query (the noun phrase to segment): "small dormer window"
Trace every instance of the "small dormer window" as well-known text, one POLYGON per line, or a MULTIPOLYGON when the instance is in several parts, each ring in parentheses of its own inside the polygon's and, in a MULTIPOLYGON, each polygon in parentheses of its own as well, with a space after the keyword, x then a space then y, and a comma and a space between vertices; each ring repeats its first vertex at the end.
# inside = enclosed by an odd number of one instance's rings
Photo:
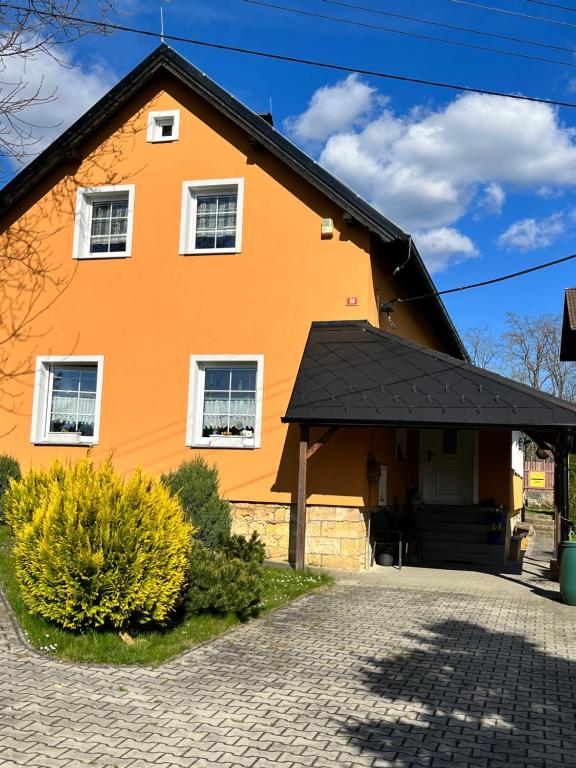
POLYGON ((169 111, 158 111, 149 113, 148 120, 147 141, 151 143, 166 142, 176 141, 179 136, 179 128, 180 110, 171 110, 169 111))

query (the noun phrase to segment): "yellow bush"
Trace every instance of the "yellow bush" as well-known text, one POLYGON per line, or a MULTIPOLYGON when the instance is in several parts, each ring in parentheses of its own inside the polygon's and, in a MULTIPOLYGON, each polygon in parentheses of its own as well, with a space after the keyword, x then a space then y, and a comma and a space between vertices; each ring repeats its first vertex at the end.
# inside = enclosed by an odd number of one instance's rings
POLYGON ((109 459, 96 469, 88 456, 69 467, 56 463, 48 470, 32 470, 18 482, 13 481, 5 499, 6 517, 15 538, 14 555, 23 599, 29 610, 70 629, 79 629, 107 625, 122 629, 131 625, 165 621, 180 597, 186 576, 186 569, 194 528, 186 521, 178 499, 172 498, 162 483, 145 476, 139 469, 126 481, 115 473, 109 459))

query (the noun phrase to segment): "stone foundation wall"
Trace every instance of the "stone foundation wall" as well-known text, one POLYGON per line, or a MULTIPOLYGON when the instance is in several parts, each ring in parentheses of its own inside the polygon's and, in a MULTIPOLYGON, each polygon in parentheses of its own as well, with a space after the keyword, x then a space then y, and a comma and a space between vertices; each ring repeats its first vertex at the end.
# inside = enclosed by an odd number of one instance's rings
MULTIPOLYGON (((367 516, 363 508, 351 507, 334 507, 312 505, 307 507, 306 548, 306 565, 326 568, 353 571, 366 569, 367 545, 367 516)), ((255 530, 266 544, 267 556, 270 560, 293 561, 294 557, 296 526, 296 509, 294 505, 285 505, 238 502, 232 504, 233 533, 249 536, 255 530)))

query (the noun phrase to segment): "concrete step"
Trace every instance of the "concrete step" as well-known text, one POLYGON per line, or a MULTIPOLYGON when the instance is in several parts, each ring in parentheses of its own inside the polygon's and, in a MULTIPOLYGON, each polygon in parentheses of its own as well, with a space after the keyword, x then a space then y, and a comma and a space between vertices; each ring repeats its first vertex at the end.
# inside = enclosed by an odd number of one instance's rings
MULTIPOLYGON (((501 563, 494 564, 468 563, 450 562, 429 560, 424 563, 424 567, 453 570, 472 570, 480 572, 503 574, 522 574, 522 562, 505 561, 501 563)), ((455 577, 455 583, 454 590, 457 591, 458 587, 457 577, 455 577)))
POLYGON ((499 565, 505 562, 503 550, 492 553, 487 552, 481 553, 466 551, 459 551, 453 548, 451 551, 443 550, 437 550, 433 548, 424 548, 423 553, 425 563, 431 562, 458 563, 469 563, 481 565, 499 565))
POLYGON ((462 543, 487 544, 487 527, 483 526, 478 529, 468 529, 470 528, 438 530, 440 529, 419 529, 420 538, 428 542, 449 543, 462 543))
POLYGON ((480 555, 484 554, 491 558, 494 554, 503 553, 505 548, 505 544, 490 544, 485 541, 480 543, 462 542, 448 542, 426 541, 422 543, 425 549, 438 551, 442 550, 447 552, 448 554, 456 552, 459 554, 466 552, 480 555))
POLYGON ((530 529, 530 530, 537 531, 549 531, 553 532, 555 530, 555 526, 535 526, 531 524, 528 524, 530 529))
POLYGON ((425 563, 433 562, 448 564, 460 564, 501 568, 505 561, 505 544, 492 545, 487 542, 487 533, 495 518, 494 510, 475 506, 455 507, 454 506, 425 506, 418 514, 417 523, 419 538, 425 563))
POLYGON ((489 528, 491 524, 491 521, 469 521, 463 520, 459 521, 455 520, 447 520, 443 518, 439 518, 438 520, 418 519, 417 523, 419 530, 446 530, 485 530, 489 528))
POLYGON ((418 514, 416 520, 419 525, 437 525, 442 524, 465 525, 490 525, 494 520, 494 516, 486 513, 466 514, 455 512, 442 513, 438 512, 427 514, 425 510, 424 512, 418 514))

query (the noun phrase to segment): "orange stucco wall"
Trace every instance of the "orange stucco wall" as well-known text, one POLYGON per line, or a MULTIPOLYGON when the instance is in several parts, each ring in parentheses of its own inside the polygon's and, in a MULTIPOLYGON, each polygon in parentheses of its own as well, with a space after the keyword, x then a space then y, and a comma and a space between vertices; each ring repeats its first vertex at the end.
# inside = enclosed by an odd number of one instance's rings
POLYGON ((478 463, 479 485, 479 503, 492 498, 498 506, 499 505, 509 508, 511 503, 512 483, 511 457, 512 443, 511 432, 502 430, 487 430, 479 432, 479 459, 478 463))
MULTIPOLYGON (((138 95, 66 165, 59 168, 2 223, 2 254, 14 257, 9 287, 0 300, 0 314, 13 317, 12 340, 1 345, 4 369, 0 431, 3 435, 2 450, 16 455, 24 466, 47 463, 59 455, 73 460, 86 452, 84 447, 32 446, 30 436, 34 377, 32 371, 35 355, 105 355, 100 441, 93 451, 97 460, 113 450, 117 468, 125 472, 139 464, 155 474, 168 470, 198 452, 219 465, 223 492, 233 500, 290 501, 296 489, 297 432, 281 423, 312 320, 363 319, 378 325, 369 235, 363 228, 344 225, 338 208, 270 155, 251 146, 244 133, 179 84, 166 78, 157 80, 138 95), (262 447, 256 450, 208 449, 190 450, 185 445, 190 354, 263 354, 265 360, 262 447), (179 251, 182 181, 240 177, 245 179, 242 253, 230 255, 180 256, 179 251), (72 253, 76 187, 131 183, 136 185, 131 258, 73 261, 72 253), (181 107, 180 139, 172 143, 146 143, 147 112, 181 107), (333 217, 337 231, 331 240, 320 239, 321 218, 333 217), (357 296, 357 306, 346 307, 347 296, 357 296)), ((376 440, 368 430, 341 431, 310 462, 310 503, 358 504, 366 502, 366 457, 371 446, 385 464, 391 449, 382 435, 376 440)), ((403 306, 396 333, 442 348, 436 335, 403 306)), ((402 495, 409 470, 401 468, 392 480, 394 494, 402 495)), ((379 279, 391 265, 376 265, 379 279)))

